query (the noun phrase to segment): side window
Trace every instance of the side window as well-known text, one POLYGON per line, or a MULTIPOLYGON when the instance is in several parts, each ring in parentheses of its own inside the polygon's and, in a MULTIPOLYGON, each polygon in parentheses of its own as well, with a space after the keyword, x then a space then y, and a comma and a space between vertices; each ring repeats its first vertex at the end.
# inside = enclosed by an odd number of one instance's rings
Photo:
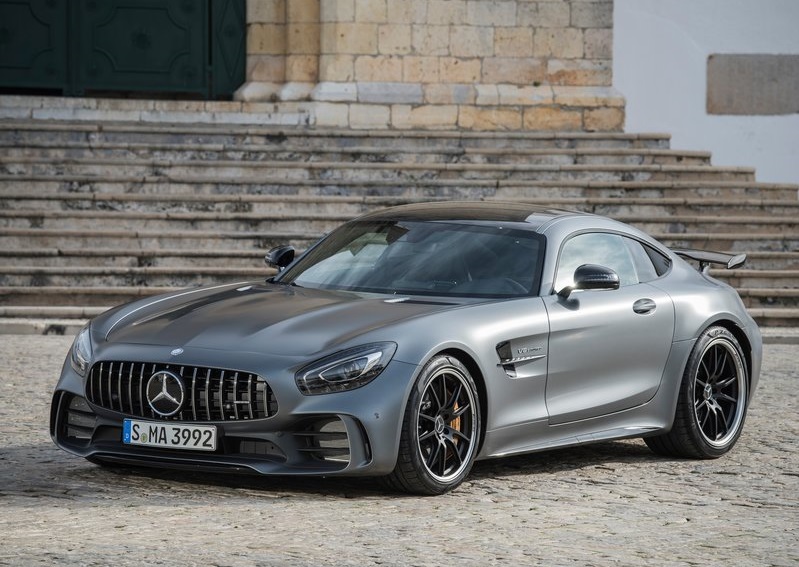
POLYGON ((660 275, 657 271, 652 261, 643 244, 631 238, 623 238, 630 252, 634 262, 638 277, 639 282, 648 282, 657 279, 660 275))
POLYGON ((576 268, 584 264, 598 264, 614 270, 619 276, 621 286, 639 283, 633 259, 624 238, 618 235, 606 233, 586 233, 571 238, 564 245, 561 251, 555 282, 555 291, 573 285, 573 275, 576 268))

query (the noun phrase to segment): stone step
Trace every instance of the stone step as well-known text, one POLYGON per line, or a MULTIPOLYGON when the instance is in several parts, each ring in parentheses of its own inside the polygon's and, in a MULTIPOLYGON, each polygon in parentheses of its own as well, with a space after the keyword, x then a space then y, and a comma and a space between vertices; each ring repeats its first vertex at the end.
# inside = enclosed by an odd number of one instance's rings
POLYGON ((777 306, 787 308, 799 308, 799 289, 795 288, 796 280, 793 281, 794 287, 788 288, 739 288, 738 292, 747 307, 752 308, 777 306))
POLYGON ((190 124, 107 122, 93 124, 81 121, 47 120, 7 120, 0 120, 0 140, 22 145, 42 141, 94 144, 107 143, 161 145, 165 144, 210 145, 221 147, 234 147, 248 144, 277 149, 298 146, 314 150, 360 146, 391 148, 401 142, 422 149, 431 149, 452 147, 473 148, 542 149, 551 148, 614 148, 669 149, 670 135, 659 133, 634 133, 600 132, 596 133, 574 132, 513 132, 417 131, 353 130, 288 128, 234 124, 190 124))
POLYGON ((163 287, 131 286, 100 286, 94 287, 80 286, 0 286, 0 309, 7 309, 11 307, 24 307, 28 308, 43 307, 69 307, 80 306, 84 308, 101 308, 102 310, 137 299, 175 291, 183 288, 170 286, 163 287))
POLYGON ((92 267, 80 266, 58 267, 24 266, 0 266, 0 284, 7 287, 68 286, 79 288, 142 286, 147 287, 184 287, 225 283, 230 281, 263 279, 274 274, 274 270, 263 265, 261 267, 247 268, 212 267, 205 266, 184 268, 176 267, 92 267))
POLYGON ((722 279, 732 286, 738 289, 750 288, 763 289, 786 289, 795 294, 799 294, 799 270, 765 270, 738 269, 734 270, 711 270, 711 274, 718 279, 722 279))
MULTIPOLYGON (((116 248, 104 247, 91 249, 62 247, 28 247, 20 249, 0 249, 0 264, 7 266, 29 266, 46 267, 69 266, 104 267, 187 267, 222 266, 232 268, 256 268, 264 265, 265 249, 246 249, 216 248, 210 249, 116 248)), ((746 252, 747 256, 746 268, 761 270, 799 270, 799 252, 755 252, 743 250, 734 253, 746 252)), ((726 250, 715 250, 722 252, 734 252, 726 250)))
MULTIPOLYGON (((153 287, 206 285, 236 280, 256 279, 273 275, 275 271, 260 263, 254 262, 248 266, 211 266, 207 265, 191 266, 93 266, 80 265, 60 266, 24 265, 0 265, 0 285, 15 287, 38 286, 62 286, 89 287, 108 286, 112 287, 139 286, 153 287)), ((746 298, 796 298, 799 294, 799 270, 763 270, 740 269, 736 270, 712 270, 711 275, 740 290, 758 290, 758 293, 747 293, 746 298)))
POLYGON ((245 269, 263 267, 266 250, 256 249, 251 250, 223 248, 206 250, 198 249, 183 249, 97 248, 95 249, 50 247, 52 248, 27 248, 16 250, 0 250, 0 263, 5 266, 27 266, 48 267, 71 266, 96 267, 147 267, 180 268, 224 267, 245 269))
POLYGON ((569 148, 534 149, 524 148, 477 148, 445 147, 429 149, 406 144, 386 148, 367 146, 315 149, 304 146, 290 146, 275 148, 268 145, 244 144, 230 147, 222 144, 189 144, 99 143, 71 142, 55 143, 50 141, 30 142, 20 145, 13 141, 0 139, 0 148, 8 159, 36 158, 41 160, 78 161, 86 162, 105 159, 129 159, 133 160, 152 159, 171 162, 220 161, 259 162, 267 161, 292 162, 393 163, 441 164, 446 163, 558 165, 663 165, 710 166, 710 154, 706 152, 683 152, 659 149, 569 148))
POLYGON ((748 308, 749 313, 753 317, 760 327, 765 328, 786 327, 791 328, 799 326, 799 308, 766 307, 764 308, 748 308))
MULTIPOLYGON (((96 230, 110 229, 135 231, 146 230, 180 231, 193 229, 208 230, 289 233, 303 231, 321 234, 329 231, 351 218, 350 213, 308 213, 303 210, 265 213, 261 212, 171 212, 80 210, 57 211, 49 210, 0 210, 0 228, 28 228, 55 229, 62 228, 96 230)), ((633 214, 629 215, 615 215, 616 219, 635 226, 649 233, 666 233, 670 235, 686 233, 704 232, 711 233, 733 230, 740 233, 755 232, 789 236, 799 233, 799 216, 794 215, 708 216, 650 216, 633 214)))
POLYGON ((516 201, 599 198, 612 199, 666 198, 673 199, 688 199, 709 198, 738 200, 759 199, 797 202, 799 185, 769 184, 745 181, 658 180, 654 181, 599 181, 562 178, 554 180, 430 179, 387 180, 319 179, 292 179, 266 176, 255 182, 240 179, 175 177, 165 180, 159 177, 115 176, 111 181, 106 177, 67 174, 20 176, 0 173, 0 195, 25 193, 32 196, 47 193, 92 195, 119 194, 169 196, 175 201, 209 195, 216 195, 245 200, 251 195, 276 196, 280 198, 345 197, 367 199, 401 199, 424 200, 447 199, 476 200, 489 198, 516 201))
MULTIPOLYGON (((211 250, 217 248, 264 250, 280 244, 288 243, 299 249, 304 249, 322 236, 322 232, 304 231, 291 232, 279 231, 250 231, 246 232, 210 230, 94 230, 15 228, 0 228, 0 247, 17 250, 28 248, 66 247, 71 248, 134 248, 194 248, 211 250)), ((799 231, 778 234, 766 232, 752 233, 673 233, 652 231, 652 236, 671 248, 693 248, 713 250, 791 251, 799 250, 799 231)))
POLYGON ((359 180, 365 183, 375 179, 408 182, 419 179, 551 180, 648 181, 754 181, 754 169, 742 167, 712 167, 692 165, 567 165, 438 163, 367 163, 317 162, 209 160, 199 160, 183 163, 149 158, 141 159, 96 158, 88 160, 63 160, 57 161, 35 157, 8 158, 3 155, 0 159, 0 172, 22 178, 45 175, 58 176, 83 176, 107 179, 138 178, 178 181, 190 178, 207 182, 234 179, 256 183, 266 177, 279 175, 282 179, 303 180, 359 180))
POLYGON ((319 130, 248 125, 80 122, 0 120, 0 284, 6 292, 0 303, 21 308, 38 303, 53 308, 68 305, 101 308, 134 297, 182 286, 263 277, 270 272, 261 259, 268 248, 287 241, 302 250, 340 222, 379 207, 426 200, 493 199, 530 202, 599 213, 631 222, 672 246, 750 252, 746 269, 712 273, 739 286, 744 300, 765 322, 786 324, 799 321, 791 318, 796 301, 799 200, 796 185, 757 184, 751 169, 711 167, 708 153, 670 151, 668 135, 544 133, 381 132, 319 130))
MULTIPOLYGON (((339 214, 353 217, 378 208, 402 204, 418 203, 441 199, 418 197, 398 197, 318 196, 227 194, 190 194, 178 196, 143 193, 118 193, 18 192, 0 190, 0 210, 70 211, 143 212, 196 212, 215 213, 244 212, 267 214, 295 213, 300 210, 313 214, 339 214)), ((633 198, 553 197, 516 199, 515 201, 596 213, 608 216, 637 214, 655 216, 696 215, 714 213, 741 216, 745 214, 794 215, 799 216, 799 199, 790 200, 741 198, 731 199, 714 197, 702 198, 633 198)))
POLYGON ((771 234, 776 236, 783 235, 789 238, 799 234, 799 216, 792 214, 780 215, 749 215, 745 216, 719 215, 686 215, 664 216, 650 216, 635 214, 626 214, 614 215, 615 219, 632 225, 648 233, 665 233, 669 235, 700 232, 707 233, 734 231, 743 234, 750 232, 771 234))
POLYGON ((146 212, 128 211, 124 212, 90 211, 0 211, 0 228, 40 228, 46 230, 54 230, 62 227, 77 230, 94 230, 165 231, 186 231, 194 229, 202 231, 219 230, 229 232, 254 232, 289 233, 303 231, 319 234, 327 232, 351 218, 349 214, 309 214, 301 212, 288 212, 265 215, 261 213, 236 213, 174 212, 146 212))
POLYGON ((159 248, 213 250, 221 248, 229 248, 239 250, 257 250, 264 251, 281 244, 289 244, 298 249, 305 249, 316 241, 323 235, 319 232, 299 232, 295 233, 275 232, 224 232, 216 230, 194 230, 174 231, 152 230, 110 230, 36 229, 0 228, 0 248, 11 250, 21 250, 27 248, 59 247, 95 249, 100 248, 159 248))

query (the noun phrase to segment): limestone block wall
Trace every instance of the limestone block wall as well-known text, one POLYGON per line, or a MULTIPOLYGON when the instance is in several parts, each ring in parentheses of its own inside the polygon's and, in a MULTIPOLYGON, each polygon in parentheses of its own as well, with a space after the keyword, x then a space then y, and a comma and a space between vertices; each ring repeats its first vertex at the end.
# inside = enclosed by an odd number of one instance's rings
POLYGON ((612 88, 612 0, 248 0, 248 56, 247 83, 237 94, 242 101, 314 101, 314 124, 358 128, 432 128, 569 130, 620 130, 624 120, 624 98, 612 88))

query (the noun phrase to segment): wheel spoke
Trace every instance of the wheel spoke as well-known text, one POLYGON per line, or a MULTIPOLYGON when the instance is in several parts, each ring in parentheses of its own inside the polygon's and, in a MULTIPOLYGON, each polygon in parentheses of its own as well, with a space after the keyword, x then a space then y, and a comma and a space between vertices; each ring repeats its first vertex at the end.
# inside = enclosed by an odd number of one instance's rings
POLYGON ((725 414, 722 410, 722 416, 724 423, 725 429, 724 433, 726 434, 731 428, 731 424, 735 414, 733 410, 725 414))
POLYGON ((456 429, 452 429, 453 436, 456 436, 461 439, 466 443, 471 443, 471 438, 462 432, 456 429))
POLYGON ((446 476, 447 449, 445 445, 439 444, 440 462, 440 476, 446 476))
POLYGON ((435 431, 431 430, 419 436, 419 441, 420 443, 427 440, 428 439, 434 435, 435 435, 435 431))
POLYGON ((700 422, 699 427, 704 431, 705 431, 707 423, 711 413, 711 411, 708 405, 704 403, 706 410, 702 413, 704 414, 700 419, 699 414, 697 416, 700 422))
POLYGON ((429 390, 433 397, 435 401, 436 407, 432 409, 436 413, 440 410, 442 406, 441 401, 436 390, 435 384, 434 382, 430 384, 429 390))
POLYGON ((433 447, 428 456, 426 460, 426 464, 428 468, 432 471, 435 464, 438 456, 441 450, 441 446, 438 442, 433 442, 433 447))
POLYGON ((717 382, 716 387, 717 389, 722 390, 726 388, 732 384, 737 381, 737 376, 734 375, 721 381, 717 382))
POLYGON ((463 387, 462 383, 458 382, 457 387, 453 392, 453 393, 448 399, 444 408, 448 410, 454 408, 460 396, 463 387))
POLYGON ((708 406, 709 408, 708 417, 707 436, 712 439, 717 439, 717 426, 716 415, 714 410, 712 406, 708 406))
MULTIPOLYGON (((710 378, 711 374, 708 368, 704 358, 700 361, 700 370, 704 370, 704 376, 708 378, 710 378)), ((706 381, 702 382, 706 384, 706 381)), ((699 375, 699 372, 696 374, 699 375)), ((698 381, 698 376, 697 379, 698 381)))
POLYGON ((460 417, 469 410, 470 406, 468 403, 459 407, 452 415, 452 421, 460 417))
POLYGON ((452 440, 447 440, 446 442, 450 447, 451 452, 457 461, 458 468, 463 462, 462 458, 458 449, 458 448, 452 440))
POLYGON ((717 345, 714 348, 715 353, 714 358, 714 369, 713 376, 718 377, 723 369, 723 366, 726 359, 725 353, 721 347, 717 345))
POLYGON ((733 405, 738 403, 737 399, 724 393, 719 393, 716 397, 717 400, 722 400, 727 401, 733 404, 733 405))

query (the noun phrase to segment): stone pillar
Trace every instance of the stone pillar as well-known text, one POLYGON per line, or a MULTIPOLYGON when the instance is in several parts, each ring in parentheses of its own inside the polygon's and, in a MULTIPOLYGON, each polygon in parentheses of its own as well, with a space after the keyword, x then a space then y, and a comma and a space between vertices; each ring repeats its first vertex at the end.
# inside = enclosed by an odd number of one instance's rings
POLYGON ((319 78, 320 30, 320 7, 319 0, 286 0, 287 9, 286 14, 287 25, 286 34, 286 84, 281 93, 281 99, 286 100, 304 100, 308 99, 319 78))
POLYGON ((286 80, 286 3, 292 0, 247 0, 247 51, 246 82, 236 93, 235 98, 247 101, 263 101, 278 100, 280 92, 286 80))

